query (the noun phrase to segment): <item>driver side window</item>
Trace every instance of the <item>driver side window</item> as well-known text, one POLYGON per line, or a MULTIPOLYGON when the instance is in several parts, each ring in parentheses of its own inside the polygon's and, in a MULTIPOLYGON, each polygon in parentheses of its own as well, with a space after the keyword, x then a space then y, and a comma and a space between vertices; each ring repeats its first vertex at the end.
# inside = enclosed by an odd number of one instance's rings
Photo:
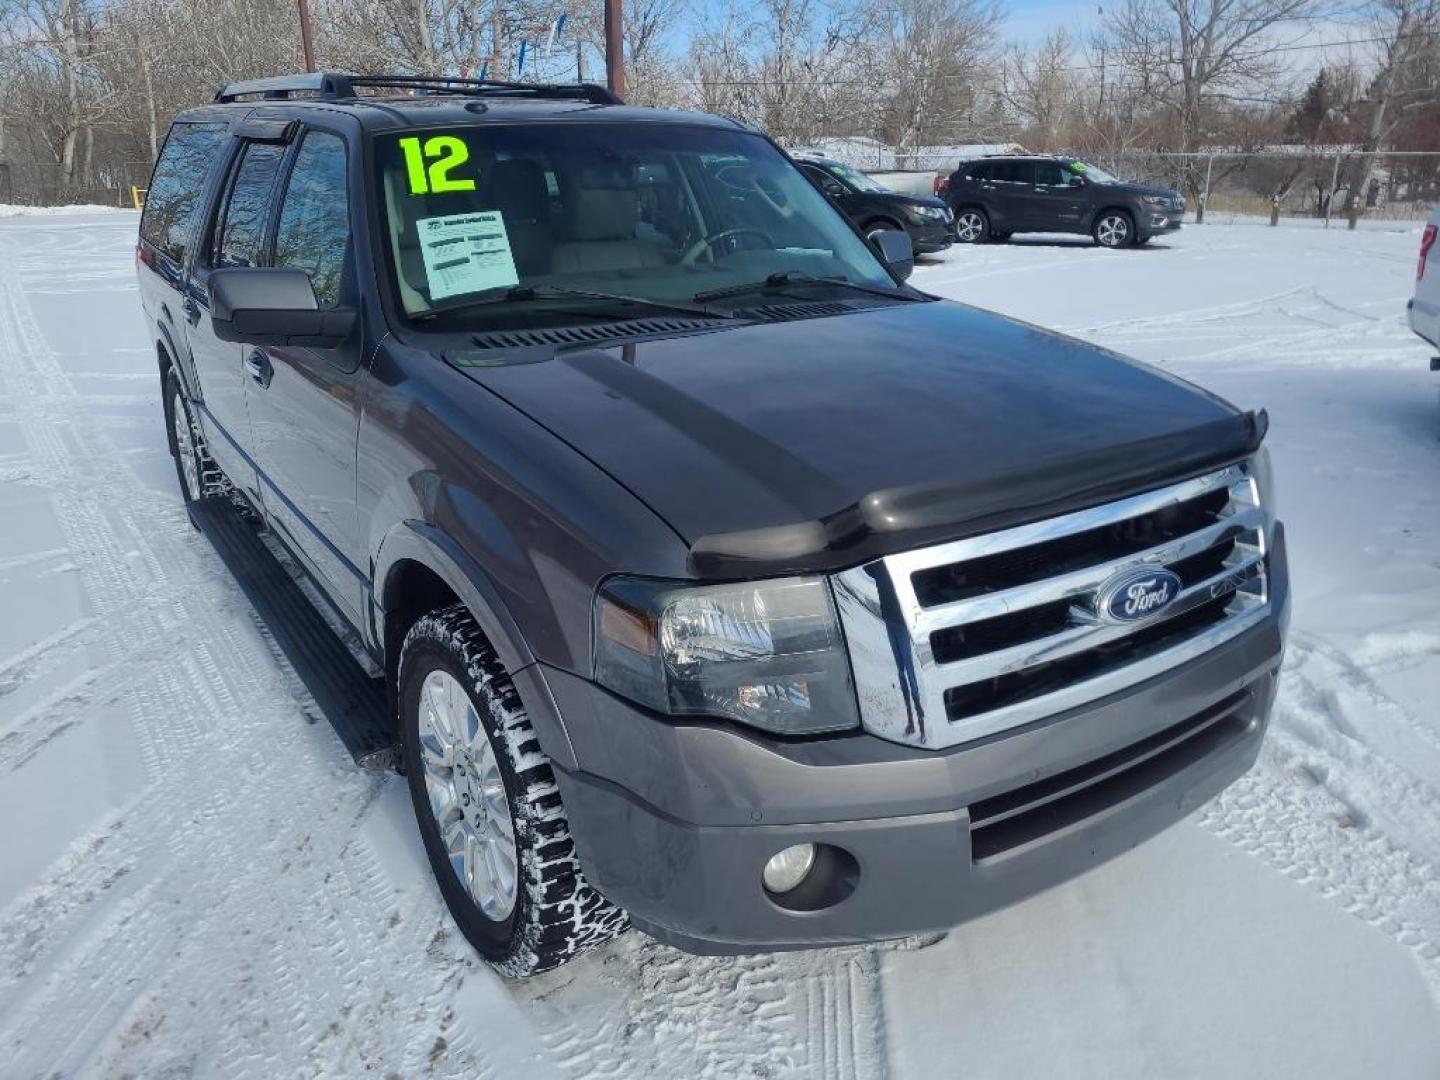
POLYGON ((323 131, 309 131, 305 136, 292 167, 276 233, 273 266, 302 269, 309 275, 320 307, 331 308, 339 304, 342 278, 349 250, 350 228, 345 146, 339 137, 323 131))
POLYGON ((834 177, 820 168, 805 166, 805 172, 815 181, 826 194, 836 198, 846 194, 846 188, 834 177))
POLYGON ((1068 185, 1069 178, 1065 170, 1056 162, 1037 162, 1035 166, 1035 184, 1054 187, 1063 187, 1068 185))

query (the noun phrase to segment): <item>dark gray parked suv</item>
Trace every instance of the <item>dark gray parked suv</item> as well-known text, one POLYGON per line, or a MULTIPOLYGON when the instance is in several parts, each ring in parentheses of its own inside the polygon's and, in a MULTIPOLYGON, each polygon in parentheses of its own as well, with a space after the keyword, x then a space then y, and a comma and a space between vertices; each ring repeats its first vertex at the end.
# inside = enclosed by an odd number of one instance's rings
POLYGON ((1018 232, 1075 233, 1091 235, 1101 246, 1117 248, 1146 243, 1155 236, 1181 229, 1185 208, 1184 198, 1173 189, 1153 188, 1121 181, 1097 167, 1069 157, 1026 157, 1005 155, 963 162, 942 188, 955 216, 956 239, 969 243, 1002 240, 1018 232))
POLYGON ((1081 872, 1174 822, 1246 771, 1257 753, 1275 692, 1289 602, 1283 529, 1273 516, 1263 421, 1171 376, 1072 340, 909 288, 909 240, 895 232, 869 243, 763 134, 721 117, 625 107, 600 89, 315 74, 233 85, 175 122, 156 168, 139 234, 138 271, 182 490, 196 518, 235 502, 286 546, 383 672, 420 832, 447 906, 474 947, 507 974, 540 972, 633 925, 693 952, 744 952, 874 940, 943 928, 1081 872))

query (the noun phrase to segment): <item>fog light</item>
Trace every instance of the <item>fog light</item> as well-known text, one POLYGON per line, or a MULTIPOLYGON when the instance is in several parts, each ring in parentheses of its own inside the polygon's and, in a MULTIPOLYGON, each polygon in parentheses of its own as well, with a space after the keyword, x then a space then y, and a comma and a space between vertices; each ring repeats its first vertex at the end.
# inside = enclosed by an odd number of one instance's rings
POLYGON ((766 889, 772 893, 779 894, 791 891, 803 881, 813 867, 816 856, 815 844, 805 843, 786 848, 769 859, 764 868, 762 876, 766 889))

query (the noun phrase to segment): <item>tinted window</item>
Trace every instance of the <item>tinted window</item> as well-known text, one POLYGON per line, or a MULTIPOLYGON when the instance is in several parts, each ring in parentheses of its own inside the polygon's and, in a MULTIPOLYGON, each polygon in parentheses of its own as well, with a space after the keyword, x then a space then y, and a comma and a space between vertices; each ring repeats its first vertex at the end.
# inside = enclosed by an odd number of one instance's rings
POLYGON ((177 262, 183 264, 187 250, 191 245, 211 169, 217 157, 224 130, 222 124, 175 124, 157 162, 146 197, 140 228, 141 238, 177 262))
POLYGON ((988 180, 993 179, 993 170, 991 165, 987 163, 980 163, 971 166, 967 175, 971 178, 977 180, 988 180))
POLYGON ((994 174, 994 179, 1001 182, 1022 183, 1031 183, 1033 174, 1032 162, 1015 162, 998 162, 993 164, 994 174))
POLYGON ((827 193, 833 196, 846 195, 846 189, 839 181, 818 167, 808 166, 802 166, 803 171, 827 193))
POLYGON ((1058 162, 1038 162, 1034 164, 1035 174, 1035 183, 1040 185, 1059 186, 1066 186, 1068 182, 1068 175, 1058 162))
POLYGON ((213 261, 215 266, 253 266, 259 264, 265 223, 274 178, 285 148, 272 144, 251 143, 246 147, 232 176, 230 187, 225 198, 223 216, 216 230, 213 261))
POLYGON ((289 179, 276 233, 274 266, 305 270, 310 276, 320 307, 333 307, 339 302, 341 279, 349 243, 349 222, 345 148, 340 137, 316 130, 305 135, 289 179))

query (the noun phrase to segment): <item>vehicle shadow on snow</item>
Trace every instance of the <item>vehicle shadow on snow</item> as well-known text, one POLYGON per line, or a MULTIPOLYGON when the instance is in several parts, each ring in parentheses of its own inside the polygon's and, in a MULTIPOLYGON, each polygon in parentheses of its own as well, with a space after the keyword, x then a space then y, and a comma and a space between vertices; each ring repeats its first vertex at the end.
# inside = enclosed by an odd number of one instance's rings
MULTIPOLYGON (((989 241, 983 246, 992 247, 1049 248, 1106 250, 1086 236, 1064 236, 1037 235, 1033 236, 1012 237, 999 241, 989 241)), ((1146 244, 1122 249, 1128 252, 1148 252, 1174 250, 1173 245, 1159 240, 1153 240, 1146 244)))

